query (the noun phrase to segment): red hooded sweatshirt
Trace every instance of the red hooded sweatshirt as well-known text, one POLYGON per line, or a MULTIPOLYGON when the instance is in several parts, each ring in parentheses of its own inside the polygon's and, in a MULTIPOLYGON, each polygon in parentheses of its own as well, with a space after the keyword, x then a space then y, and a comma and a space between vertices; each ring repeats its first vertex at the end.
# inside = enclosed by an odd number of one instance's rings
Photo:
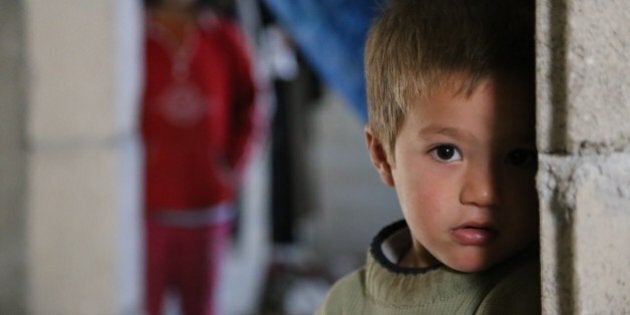
POLYGON ((214 15, 202 15, 193 31, 189 32, 180 46, 168 31, 147 17, 145 45, 145 85, 142 99, 141 132, 145 149, 145 207, 148 212, 163 210, 189 210, 212 206, 232 198, 235 177, 244 157, 253 129, 254 87, 248 53, 238 28, 234 23, 214 15))

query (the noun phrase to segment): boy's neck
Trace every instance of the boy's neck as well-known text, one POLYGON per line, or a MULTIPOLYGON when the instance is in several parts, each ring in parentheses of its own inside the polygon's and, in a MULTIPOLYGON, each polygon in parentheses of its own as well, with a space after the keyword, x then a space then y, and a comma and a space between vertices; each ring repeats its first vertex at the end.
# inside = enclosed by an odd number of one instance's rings
POLYGON ((398 263, 399 267, 412 268, 426 268, 435 266, 441 264, 438 260, 419 244, 414 242, 412 246, 407 250, 398 263))

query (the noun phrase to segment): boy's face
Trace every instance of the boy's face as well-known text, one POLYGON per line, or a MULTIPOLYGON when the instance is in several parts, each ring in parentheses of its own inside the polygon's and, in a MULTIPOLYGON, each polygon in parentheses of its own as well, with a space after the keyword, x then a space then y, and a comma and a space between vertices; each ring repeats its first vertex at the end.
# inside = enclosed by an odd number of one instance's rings
MULTIPOLYGON (((469 94, 462 92, 456 94, 454 88, 443 88, 430 96, 415 100, 410 108, 396 141, 393 157, 395 162, 388 162, 380 144, 367 129, 368 145, 372 159, 383 180, 394 187, 413 238, 413 246, 404 264, 417 267, 425 267, 440 262, 458 271, 473 272, 486 269, 533 243, 538 237, 538 205, 535 187, 536 160, 534 107, 532 97, 512 79, 487 77, 469 94)), ((455 76, 451 86, 461 86, 463 78, 455 76)))

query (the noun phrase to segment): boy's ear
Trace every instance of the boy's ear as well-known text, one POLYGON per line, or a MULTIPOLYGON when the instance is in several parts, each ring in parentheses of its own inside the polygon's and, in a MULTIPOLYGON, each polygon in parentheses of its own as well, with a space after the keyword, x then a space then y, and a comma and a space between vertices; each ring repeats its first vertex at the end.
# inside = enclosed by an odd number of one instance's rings
POLYGON ((365 126, 364 130, 365 130, 366 143, 370 158, 381 179, 386 185, 390 186, 394 186, 394 182, 391 170, 391 166, 387 158, 386 152, 380 140, 376 138, 369 127, 365 126))

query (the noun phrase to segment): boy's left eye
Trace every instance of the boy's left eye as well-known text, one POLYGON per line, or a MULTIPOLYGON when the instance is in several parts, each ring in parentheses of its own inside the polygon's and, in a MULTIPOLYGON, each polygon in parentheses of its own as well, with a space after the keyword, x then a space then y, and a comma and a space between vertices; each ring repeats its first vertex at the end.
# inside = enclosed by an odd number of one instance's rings
POLYGON ((517 149, 509 152, 506 157, 506 162, 515 166, 523 168, 533 167, 537 167, 537 155, 534 150, 522 149, 517 149))
POLYGON ((453 145, 447 144, 443 144, 435 147, 430 151, 431 156, 437 160, 443 162, 452 162, 461 160, 462 158, 458 148, 453 145))

